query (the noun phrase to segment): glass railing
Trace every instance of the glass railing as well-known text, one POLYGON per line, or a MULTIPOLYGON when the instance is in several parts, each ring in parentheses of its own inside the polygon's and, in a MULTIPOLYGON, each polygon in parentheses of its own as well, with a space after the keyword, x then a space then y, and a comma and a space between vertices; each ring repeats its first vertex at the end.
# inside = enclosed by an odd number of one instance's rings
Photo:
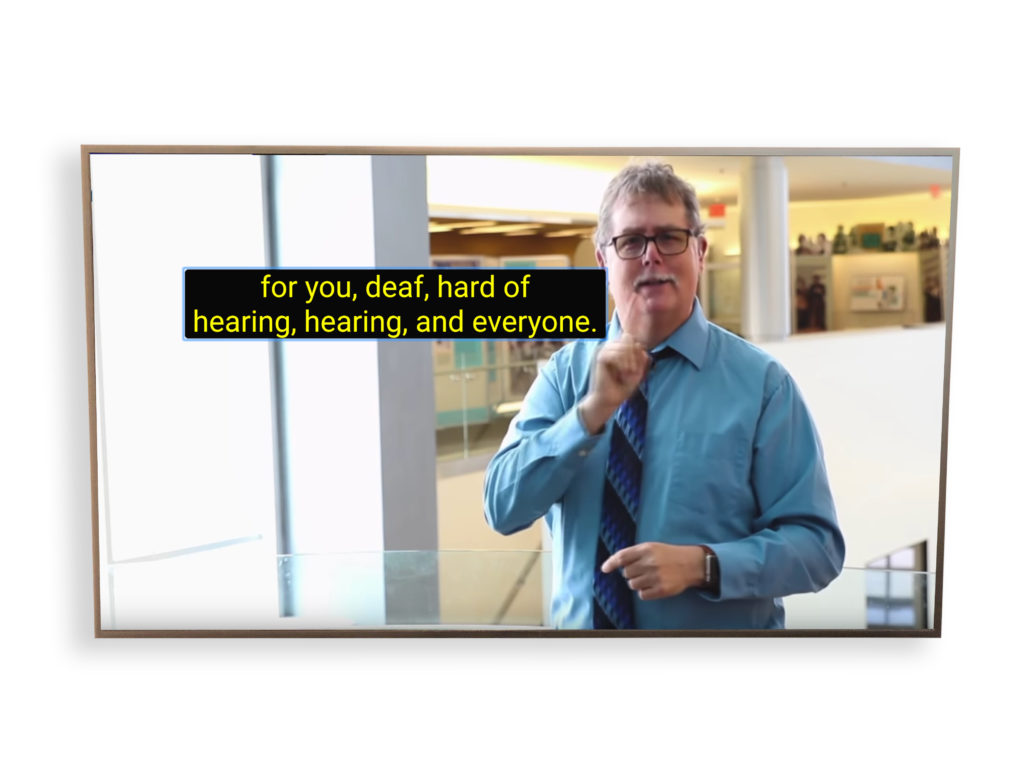
MULTIPOLYGON (((437 368, 434 375, 437 454, 439 460, 457 459, 495 452, 506 434, 509 424, 519 410, 523 399, 548 357, 544 356, 505 363, 458 368, 437 368)), ((552 349, 542 348, 536 351, 548 352, 552 349)), ((506 350, 502 350, 504 358, 508 356, 506 350)))
POLYGON ((834 581, 818 593, 794 595, 784 598, 787 629, 827 630, 870 629, 932 629, 934 625, 935 591, 936 581, 934 572, 845 567, 834 581))
MULTIPOLYGON (((101 569, 101 623, 105 630, 269 630, 420 629, 549 629, 548 608, 552 585, 551 552, 535 550, 489 550, 401 551, 277 556, 259 542, 165 559, 116 564, 101 569)), ((788 630, 930 629, 934 624, 935 573, 848 568, 822 592, 785 597, 788 630)))

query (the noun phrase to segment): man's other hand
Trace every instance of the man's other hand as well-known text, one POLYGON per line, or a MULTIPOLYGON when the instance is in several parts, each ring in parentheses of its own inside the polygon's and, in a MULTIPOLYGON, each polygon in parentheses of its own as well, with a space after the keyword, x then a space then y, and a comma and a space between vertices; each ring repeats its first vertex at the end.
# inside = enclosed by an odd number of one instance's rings
POLYGON ((609 573, 619 567, 629 586, 642 600, 652 600, 676 595, 691 587, 699 586, 704 583, 704 551, 700 546, 684 545, 673 545, 657 542, 645 542, 618 550, 601 565, 602 572, 609 573))

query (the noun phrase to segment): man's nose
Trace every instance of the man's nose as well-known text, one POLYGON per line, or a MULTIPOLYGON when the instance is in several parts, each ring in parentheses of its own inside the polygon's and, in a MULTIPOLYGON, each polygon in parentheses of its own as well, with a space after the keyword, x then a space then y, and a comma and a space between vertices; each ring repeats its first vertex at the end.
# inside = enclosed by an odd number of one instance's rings
POLYGON ((653 239, 648 239, 645 245, 645 250, 642 256, 642 262, 645 263, 661 262, 663 260, 663 256, 657 246, 656 241, 653 239))

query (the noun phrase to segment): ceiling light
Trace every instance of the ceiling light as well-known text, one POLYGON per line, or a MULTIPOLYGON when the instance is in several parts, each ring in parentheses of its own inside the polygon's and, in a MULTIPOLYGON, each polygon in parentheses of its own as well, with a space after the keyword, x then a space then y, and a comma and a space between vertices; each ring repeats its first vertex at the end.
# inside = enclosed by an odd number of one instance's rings
POLYGON ((443 225, 455 229, 474 227, 492 226, 497 224, 498 222, 494 220, 469 220, 467 221, 443 222, 443 225))
POLYGON ((491 226, 477 227, 459 230, 461 234, 484 234, 503 233, 527 230, 535 231, 541 225, 528 223, 522 223, 518 224, 510 224, 491 226))
POLYGON ((545 232, 543 236, 548 237, 588 236, 594 232, 594 227, 586 227, 584 228, 576 228, 557 230, 545 232))

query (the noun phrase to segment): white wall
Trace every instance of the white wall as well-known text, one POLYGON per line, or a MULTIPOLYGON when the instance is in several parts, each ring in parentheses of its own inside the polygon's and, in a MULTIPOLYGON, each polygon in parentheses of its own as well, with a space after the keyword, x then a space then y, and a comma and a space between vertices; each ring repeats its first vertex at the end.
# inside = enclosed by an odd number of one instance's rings
POLYGON ((269 371, 265 342, 185 342, 182 338, 182 268, 190 266, 242 267, 261 263, 263 251, 259 160, 250 156, 153 156, 103 155, 92 159, 96 328, 101 440, 100 452, 103 463, 101 517, 108 523, 109 558, 120 560, 266 531, 273 518, 273 479, 270 429, 269 412, 269 371))

